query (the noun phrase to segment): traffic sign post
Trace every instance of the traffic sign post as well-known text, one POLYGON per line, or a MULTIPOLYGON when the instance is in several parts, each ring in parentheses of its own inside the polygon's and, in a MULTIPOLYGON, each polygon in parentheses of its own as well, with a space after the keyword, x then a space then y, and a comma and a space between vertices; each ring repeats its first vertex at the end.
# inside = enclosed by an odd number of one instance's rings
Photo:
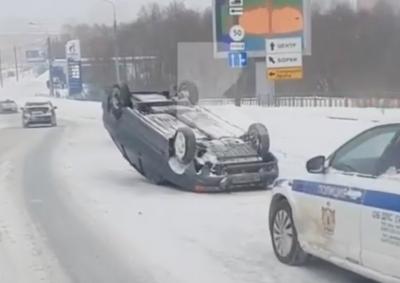
POLYGON ((302 53, 302 39, 299 37, 289 37, 287 38, 283 38, 267 39, 266 42, 266 48, 267 54, 272 54, 293 53, 302 53))
POLYGON ((242 68, 246 67, 248 63, 248 59, 247 54, 246 52, 230 52, 228 58, 229 56, 229 64, 231 68, 242 68))
MULTIPOLYGON (((243 68, 247 66, 247 58, 248 56, 246 52, 246 46, 244 41, 246 36, 246 32, 242 26, 237 24, 230 27, 229 32, 229 52, 228 56, 229 66, 232 68, 243 68)), ((239 17, 243 15, 244 10, 243 9, 243 0, 230 0, 228 8, 229 8, 229 15, 234 18, 238 19, 239 17)))
POLYGON ((288 37, 286 38, 275 38, 266 40, 266 55, 267 77, 270 80, 295 80, 303 78, 303 62, 302 55, 303 57, 302 38, 300 37, 288 37))
POLYGON ((83 89, 82 72, 81 52, 80 41, 78 40, 72 40, 66 43, 66 56, 68 64, 68 73, 67 77, 68 81, 69 95, 72 96, 81 94, 83 89))
POLYGON ((295 67, 291 68, 278 68, 267 70, 267 76, 268 80, 295 80, 302 79, 303 77, 303 71, 302 67, 295 67))

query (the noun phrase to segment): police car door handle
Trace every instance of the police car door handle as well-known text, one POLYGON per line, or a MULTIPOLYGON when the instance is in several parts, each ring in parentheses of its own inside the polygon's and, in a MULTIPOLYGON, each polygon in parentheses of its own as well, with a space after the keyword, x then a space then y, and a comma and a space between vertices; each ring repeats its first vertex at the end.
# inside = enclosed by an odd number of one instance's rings
POLYGON ((355 190, 349 190, 345 195, 350 198, 350 199, 355 200, 361 199, 363 194, 362 193, 361 191, 355 190))

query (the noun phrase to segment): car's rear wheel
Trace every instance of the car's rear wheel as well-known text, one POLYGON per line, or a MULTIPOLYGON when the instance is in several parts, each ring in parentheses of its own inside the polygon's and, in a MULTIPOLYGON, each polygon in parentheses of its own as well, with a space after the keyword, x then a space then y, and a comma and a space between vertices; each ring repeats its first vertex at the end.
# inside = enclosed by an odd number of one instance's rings
POLYGON ((252 124, 249 128, 248 133, 248 135, 252 144, 252 145, 259 155, 265 160, 269 158, 270 156, 270 137, 267 129, 263 124, 257 123, 256 124, 252 124))
POLYGON ((172 147, 173 156, 183 165, 187 165, 193 161, 196 153, 196 138, 194 132, 189 128, 181 128, 177 130, 177 131, 175 136, 173 140, 172 147))
POLYGON ((199 92, 197 87, 196 84, 190 81, 183 81, 179 86, 178 90, 178 94, 181 94, 188 98, 188 99, 192 105, 197 105, 199 101, 199 92))
POLYGON ((277 258, 283 263, 296 266, 303 265, 308 261, 308 255, 303 250, 298 242, 297 231, 293 219, 291 208, 287 200, 282 200, 272 205, 272 208, 270 220, 270 231, 274 252, 277 258))
POLYGON ((121 94, 121 90, 119 87, 115 86, 113 89, 112 94, 110 99, 111 109, 115 119, 119 120, 121 118, 122 114, 122 105, 121 94))

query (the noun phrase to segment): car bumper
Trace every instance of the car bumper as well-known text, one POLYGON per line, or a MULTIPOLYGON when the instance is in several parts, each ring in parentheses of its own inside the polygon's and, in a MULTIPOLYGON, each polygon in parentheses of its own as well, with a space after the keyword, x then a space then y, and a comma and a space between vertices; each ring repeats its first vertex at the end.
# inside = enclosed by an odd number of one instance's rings
POLYGON ((200 193, 210 193, 227 192, 244 191, 263 190, 267 189, 271 185, 272 185, 279 175, 279 170, 276 162, 273 167, 268 170, 262 168, 257 172, 248 172, 232 174, 229 174, 225 176, 200 176, 194 186, 193 191, 200 193))
POLYGON ((52 117, 50 116, 45 116, 43 117, 32 117, 26 120, 26 123, 29 124, 51 124, 52 122, 52 117))
POLYGON ((12 109, 6 108, 8 109, 2 109, 0 112, 1 113, 7 114, 12 113, 17 113, 18 111, 18 109, 12 109))

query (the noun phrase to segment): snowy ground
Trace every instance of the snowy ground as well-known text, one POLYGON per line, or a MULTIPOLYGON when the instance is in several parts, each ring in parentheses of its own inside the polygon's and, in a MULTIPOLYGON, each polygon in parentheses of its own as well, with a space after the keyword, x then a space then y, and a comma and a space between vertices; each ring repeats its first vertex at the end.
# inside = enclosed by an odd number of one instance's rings
MULTIPOLYGON (((152 185, 132 169, 122 158, 102 126, 100 104, 95 103, 55 100, 61 125, 57 128, 21 130, 19 115, 0 116, 0 282, 161 282, 165 283, 230 282, 278 283, 295 282, 366 282, 363 278, 320 261, 315 261, 305 268, 290 268, 277 262, 273 254, 267 224, 268 207, 270 198, 269 192, 258 192, 212 195, 201 195, 183 192, 172 188, 152 185)), ((273 152, 279 157, 283 178, 304 169, 304 162, 315 155, 328 154, 344 141, 370 126, 400 118, 400 111, 393 111, 341 109, 273 109, 250 107, 237 108, 229 106, 210 109, 223 118, 244 128, 255 121, 265 123, 270 130, 273 152)), ((23 103, 27 96, 43 90, 43 84, 33 80, 25 84, 11 86, 6 93, 23 103)), ((6 94, 0 91, 0 98, 6 94)))

